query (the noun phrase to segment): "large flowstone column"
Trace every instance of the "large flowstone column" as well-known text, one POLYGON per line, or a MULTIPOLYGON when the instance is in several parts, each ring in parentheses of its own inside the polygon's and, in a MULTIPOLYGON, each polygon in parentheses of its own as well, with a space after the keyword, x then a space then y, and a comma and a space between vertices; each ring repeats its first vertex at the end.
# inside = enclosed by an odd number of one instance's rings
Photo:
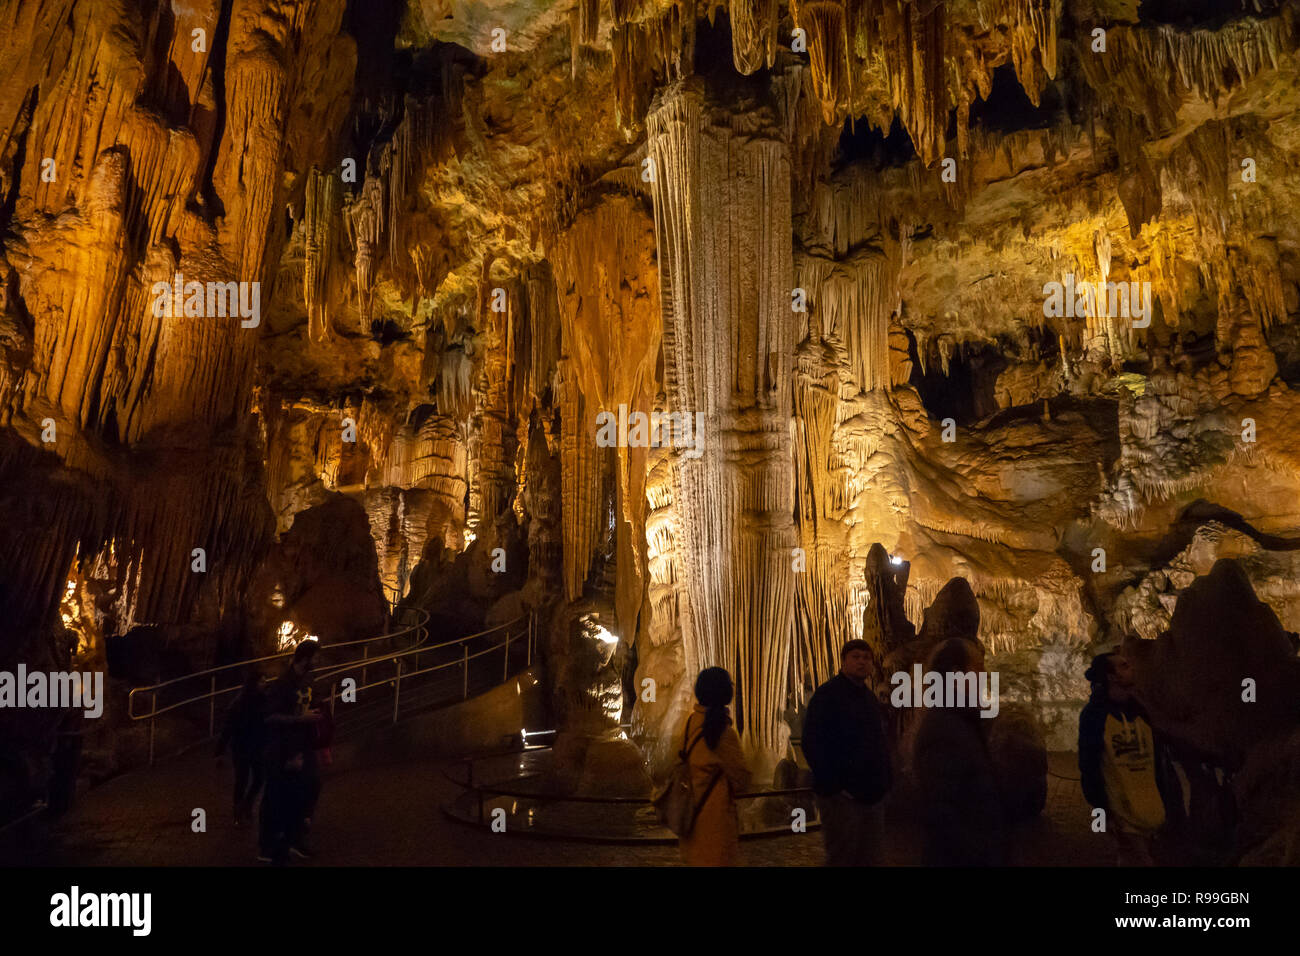
POLYGON ((791 557, 795 543, 791 455, 792 269, 789 153, 771 111, 751 103, 716 108, 696 80, 667 89, 648 117, 649 152, 654 168, 653 190, 663 312, 666 391, 670 410, 702 425, 695 450, 676 455, 675 493, 690 613, 683 616, 688 680, 707 665, 726 667, 736 680, 738 726, 761 775, 768 775, 788 742, 784 720, 792 639, 793 581, 791 557))

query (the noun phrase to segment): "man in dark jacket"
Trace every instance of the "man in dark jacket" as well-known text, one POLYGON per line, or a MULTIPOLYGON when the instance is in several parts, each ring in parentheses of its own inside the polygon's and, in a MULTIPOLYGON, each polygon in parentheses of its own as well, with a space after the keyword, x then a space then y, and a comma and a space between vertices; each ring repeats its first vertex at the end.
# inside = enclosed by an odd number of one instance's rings
POLYGON ((1105 830, 1115 836, 1119 866, 1153 866, 1151 847, 1155 834, 1171 818, 1176 821, 1182 814, 1182 792, 1164 740, 1154 733, 1148 715, 1135 697, 1131 664, 1121 653, 1097 655, 1085 675, 1092 684, 1092 696, 1079 717, 1079 765, 1084 796, 1093 807, 1105 810, 1105 830))
POLYGON ((861 640, 850 640, 842 648, 840 673, 817 689, 809 704, 803 726, 802 747, 812 773, 829 866, 872 866, 879 861, 883 829, 882 799, 891 785, 890 761, 877 700, 866 681, 874 665, 869 644, 861 640))
POLYGON ((291 854, 305 859, 311 855, 305 845, 305 818, 319 788, 319 774, 314 746, 315 727, 321 716, 320 711, 312 709, 312 685, 308 677, 317 647, 315 640, 305 640, 296 647, 291 662, 267 690, 266 784, 260 813, 259 860, 283 864, 291 854))

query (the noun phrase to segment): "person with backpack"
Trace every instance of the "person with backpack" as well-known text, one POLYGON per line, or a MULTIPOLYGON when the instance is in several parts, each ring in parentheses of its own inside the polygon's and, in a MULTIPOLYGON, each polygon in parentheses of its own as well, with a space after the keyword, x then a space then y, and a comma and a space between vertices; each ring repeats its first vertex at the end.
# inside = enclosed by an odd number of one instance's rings
POLYGON ((869 643, 860 639, 847 641, 841 651, 841 672, 816 689, 808 705, 802 732, 802 749, 812 774, 828 866, 869 866, 879 863, 883 836, 883 799, 891 784, 891 764, 879 704, 866 679, 872 674, 874 661, 869 643))
POLYGON ((1105 810, 1105 830, 1115 836, 1118 866, 1155 866, 1152 851, 1153 838, 1171 816, 1176 819, 1182 814, 1182 790, 1163 739, 1154 732, 1147 713, 1135 696, 1132 665, 1120 652, 1098 654, 1084 674, 1092 686, 1092 694, 1079 719, 1078 759, 1084 796, 1093 807, 1105 810))
POLYGON ((700 672, 694 688, 697 704, 685 722, 681 755, 686 766, 691 794, 693 817, 679 837, 680 852, 685 863, 692 866, 735 866, 739 853, 739 821, 735 795, 748 786, 751 775, 743 755, 740 739, 732 724, 729 709, 734 693, 732 680, 725 668, 709 667, 700 672))
POLYGON ((246 675, 241 689, 227 713, 214 751, 218 761, 229 746, 234 767, 233 813, 236 827, 251 820, 253 804, 262 788, 264 777, 263 754, 266 736, 266 716, 265 677, 255 669, 250 669, 246 675))

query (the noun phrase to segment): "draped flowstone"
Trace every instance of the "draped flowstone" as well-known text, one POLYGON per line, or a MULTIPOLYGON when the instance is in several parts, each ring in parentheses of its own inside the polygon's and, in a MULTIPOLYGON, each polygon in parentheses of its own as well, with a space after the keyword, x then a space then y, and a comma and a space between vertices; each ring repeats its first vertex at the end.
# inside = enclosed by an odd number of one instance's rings
POLYGON ((723 666, 733 673, 737 688, 736 714, 744 743, 767 769, 782 748, 791 645, 794 580, 791 557, 795 541, 790 426, 793 322, 790 297, 792 266, 789 150, 765 111, 729 112, 712 109, 701 88, 687 81, 668 90, 648 118, 649 148, 656 172, 653 190, 661 282, 668 408, 677 414, 704 415, 699 457, 677 456, 674 490, 689 613, 682 621, 688 679, 704 666, 723 666))

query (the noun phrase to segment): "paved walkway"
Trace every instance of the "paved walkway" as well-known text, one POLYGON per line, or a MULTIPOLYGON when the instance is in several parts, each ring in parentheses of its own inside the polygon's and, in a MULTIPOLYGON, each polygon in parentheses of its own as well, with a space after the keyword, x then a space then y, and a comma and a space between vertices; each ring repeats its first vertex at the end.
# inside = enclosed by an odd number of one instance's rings
MULTIPOLYGON (((651 866, 679 864, 677 849, 670 845, 609 845, 491 833, 451 821, 439 808, 459 791, 442 773, 447 761, 388 760, 371 752, 366 766, 328 772, 312 838, 318 858, 298 865, 532 866, 536 865, 651 866)), ((15 865, 247 866, 255 864, 255 830, 233 826, 228 809, 231 772, 228 760, 221 768, 202 750, 150 770, 125 774, 81 795, 75 808, 52 828, 40 823, 0 835, 0 864, 15 865), (207 832, 191 832, 192 810, 199 807, 207 810, 207 832)), ((1013 831, 1012 862, 1031 865, 1111 865, 1113 857, 1107 837, 1089 832, 1087 808, 1075 782, 1049 777, 1049 803, 1043 815, 1013 831)), ((820 833, 814 832, 742 841, 743 865, 814 866, 823 863, 820 833)), ((904 866, 919 860, 916 835, 905 822, 890 826, 887 862, 904 866)), ((1051 767, 1060 774, 1073 775, 1073 754, 1052 754, 1051 767)))

